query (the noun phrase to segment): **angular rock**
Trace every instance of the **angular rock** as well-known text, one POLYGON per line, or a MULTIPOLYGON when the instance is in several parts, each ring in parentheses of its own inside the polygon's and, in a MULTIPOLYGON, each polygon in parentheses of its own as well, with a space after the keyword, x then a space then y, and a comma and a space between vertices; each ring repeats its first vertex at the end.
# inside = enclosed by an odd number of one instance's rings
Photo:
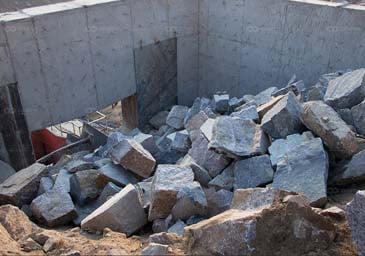
POLYGON ((283 202, 293 202, 299 205, 304 206, 310 206, 310 202, 308 198, 305 196, 301 194, 297 194, 299 195, 289 195, 284 197, 283 202))
POLYGON ((191 145, 191 140, 190 142, 189 136, 187 130, 181 130, 183 131, 176 132, 176 134, 173 141, 172 142, 171 147, 174 151, 175 150, 182 152, 187 153, 191 145))
POLYGON ((97 205, 95 201, 94 201, 84 205, 80 205, 76 203, 75 205, 75 209, 77 214, 77 218, 74 218, 72 221, 75 226, 80 226, 81 223, 83 219, 84 219, 99 207, 101 205, 97 205))
POLYGON ((206 98, 196 98, 193 103, 192 107, 188 110, 186 117, 185 115, 184 123, 185 129, 190 120, 191 119, 200 112, 208 107, 210 103, 210 100, 206 98))
POLYGON ((120 187, 111 182, 108 182, 103 189, 98 198, 96 203, 98 207, 105 203, 107 201, 113 196, 118 193, 121 189, 120 187))
POLYGON ((313 207, 322 207, 327 202, 327 194, 328 162, 328 157, 320 138, 314 138, 303 142, 293 147, 290 151, 286 152, 285 157, 281 158, 277 165, 277 166, 272 187, 286 190, 301 193, 308 197, 313 207))
POLYGON ((68 223, 72 221, 77 216, 74 205, 70 196, 67 192, 53 191, 49 191, 39 196, 33 200, 30 207, 33 214, 39 222, 49 227, 54 227, 63 225, 68 223))
POLYGON ((76 160, 74 161, 70 161, 65 167, 68 171, 68 172, 72 173, 76 173, 76 172, 85 170, 92 169, 95 167, 94 163, 90 162, 86 162, 82 160, 76 160))
POLYGON ((233 110, 245 104, 246 102, 244 98, 243 97, 238 99, 239 98, 234 97, 229 100, 229 104, 230 110, 233 110))
POLYGON ((40 180, 40 182, 37 195, 40 195, 51 190, 54 184, 54 182, 52 178, 50 177, 42 177, 40 180))
POLYGON ((149 245, 145 248, 142 251, 141 255, 144 256, 159 256, 168 255, 168 245, 164 245, 155 243, 149 243, 149 245))
POLYGON ((137 142, 133 140, 126 139, 123 140, 114 147, 111 153, 111 157, 114 163, 118 163, 125 168, 144 178, 150 177, 155 167, 156 162, 152 155, 146 150, 137 142))
POLYGON ((327 90, 324 97, 324 101, 329 105, 336 109, 349 108, 360 103, 365 97, 365 69, 359 69, 354 71, 347 73, 339 77, 329 81, 327 90))
POLYGON ((8 178, 16 173, 14 169, 8 164, 5 162, 0 160, 0 185, 3 182, 8 178))
POLYGON ((358 252, 360 256, 365 255, 365 210, 364 212, 365 206, 365 190, 361 191, 358 191, 355 195, 352 201, 346 205, 346 217, 351 230, 352 235, 352 239, 353 239, 356 245, 358 252))
POLYGON ((102 231, 103 229, 108 227, 114 231, 125 233, 128 237, 145 225, 147 221, 144 211, 139 199, 139 195, 137 190, 132 184, 128 185, 118 193, 93 212, 81 222, 81 228, 84 229, 94 231, 102 231))
POLYGON ((68 172, 66 169, 61 169, 58 174, 56 178, 55 183, 53 187, 53 190, 57 190, 64 191, 68 193, 70 192, 70 178, 71 178, 73 174, 68 172))
POLYGON ((208 118, 200 128, 200 130, 208 140, 209 141, 211 140, 213 131, 213 127, 215 122, 215 119, 209 118, 209 120, 208 118))
POLYGON ((104 183, 98 183, 99 175, 99 171, 91 169, 91 170, 80 171, 74 174, 70 179, 70 193, 74 200, 80 205, 84 205, 89 202, 97 198, 100 194, 107 181, 104 183))
POLYGON ((179 220, 177 220, 177 222, 169 228, 167 232, 170 233, 175 233, 181 235, 184 233, 184 229, 186 226, 186 225, 183 221, 179 220))
POLYGON ((356 135, 330 106, 321 101, 314 101, 310 102, 304 103, 303 107, 303 111, 301 115, 302 122, 314 133, 323 139, 324 142, 329 149, 331 151, 340 158, 348 158, 362 150, 365 146, 365 139, 359 138, 356 135))
POLYGON ((229 160, 224 155, 216 153, 214 150, 208 148, 209 142, 204 135, 200 133, 198 137, 193 141, 192 146, 188 153, 195 161, 199 165, 206 169, 211 177, 215 177, 217 175, 229 164, 229 160))
POLYGON ((148 219, 152 221, 159 218, 166 218, 170 213, 177 200, 177 195, 180 190, 185 187, 192 183, 194 179, 194 174, 190 167, 185 166, 171 165, 158 165, 157 169, 152 182, 151 197, 151 202, 148 219))
POLYGON ((276 87, 271 87, 261 92, 255 96, 254 96, 253 100, 257 103, 258 106, 262 105, 268 102, 272 99, 272 94, 279 89, 276 87))
POLYGON ((227 94, 224 94, 220 95, 213 95, 212 103, 212 107, 214 111, 215 111, 222 114, 228 112, 230 108, 229 107, 229 95, 227 94))
POLYGON ((232 117, 239 117, 243 119, 248 119, 256 121, 260 118, 259 117, 256 106, 251 106, 246 108, 245 108, 231 114, 232 117))
POLYGON ((191 216, 186 222, 186 224, 187 226, 195 224, 205 219, 205 217, 198 215, 193 215, 195 216, 191 216))
MULTIPOLYGON (((351 108, 351 111, 353 123, 358 133, 362 135, 365 135, 365 100, 351 108)), ((365 82, 364 85, 365 87, 365 82)))
POLYGON ((249 101, 246 103, 240 106, 235 109, 234 108, 234 112, 238 112, 244 109, 246 109, 250 107, 255 106, 257 109, 257 104, 254 100, 250 100, 252 101, 249 101))
POLYGON ((331 183, 338 185, 349 185, 360 182, 365 181, 365 150, 363 150, 353 156, 352 159, 335 174, 334 177, 331 177, 331 183))
POLYGON ((198 182, 193 182, 180 190, 177 195, 177 200, 171 211, 173 218, 176 219, 186 220, 190 217, 194 215, 204 215, 207 205, 207 201, 203 190, 198 182))
POLYGON ((166 123, 171 127, 175 128, 175 129, 179 130, 184 128, 184 120, 188 112, 189 108, 185 106, 184 106, 177 105, 172 108, 167 117, 166 123))
POLYGON ((207 216, 211 217, 223 212, 229 209, 232 201, 233 193, 229 191, 223 189, 216 192, 214 188, 208 188, 210 189, 205 189, 206 198, 207 198, 208 205, 206 213, 207 216))
POLYGON ((158 150, 154 137, 152 135, 143 133, 142 132, 138 132, 133 138, 136 142, 140 143, 146 150, 152 154, 156 153, 158 150))
POLYGON ((295 96, 292 92, 290 92, 285 96, 271 109, 263 116, 261 123, 261 128, 268 134, 273 138, 284 138, 288 135, 301 132, 303 130, 303 126, 300 119, 301 107, 295 96))
POLYGON ((264 115, 276 105, 285 95, 281 95, 281 96, 276 97, 272 99, 268 102, 258 107, 257 106, 257 111, 260 119, 262 119, 264 115))
POLYGON ((8 204, 12 204, 20 207, 24 204, 29 204, 37 195, 38 188, 39 184, 41 178, 47 174, 47 169, 45 165, 37 163, 35 163, 11 176, 2 183, 0 185, 0 205, 8 204))
POLYGON ((258 155, 263 154, 267 151, 268 143, 268 139, 259 126, 255 124, 252 120, 247 120, 235 117, 224 116, 217 118, 213 128, 213 132, 212 139, 209 144, 209 147, 225 153, 230 157, 234 158, 245 157, 253 155, 258 155))
POLYGON ((149 120, 149 122, 154 128, 158 129, 162 126, 166 124, 166 120, 169 113, 168 111, 162 111, 158 113, 149 120))
POLYGON ((122 167, 123 166, 112 164, 114 163, 110 163, 105 165, 99 169, 98 184, 105 184, 109 182, 112 182, 117 185, 123 187, 129 184, 134 184, 138 183, 138 179, 130 172, 122 167))
POLYGON ((342 221, 346 219, 346 214, 344 210, 336 206, 333 206, 331 207, 323 210, 319 213, 323 216, 327 216, 334 219, 338 221, 342 221))
POLYGON ((337 112, 343 121, 344 120, 350 127, 352 126, 354 127, 355 126, 354 123, 353 116, 350 109, 339 109, 341 110, 337 110, 337 112))
POLYGON ((229 191, 232 190, 234 183, 234 163, 233 163, 223 170, 221 174, 218 175, 213 179, 209 182, 209 186, 212 187, 216 188, 216 190, 224 189, 229 191))
POLYGON ((144 182, 139 182, 136 186, 139 190, 141 197, 142 204, 144 208, 148 208, 151 202, 151 194, 152 182, 150 181, 142 181, 144 182))
POLYGON ((205 169, 196 163, 194 159, 193 159, 188 153, 180 163, 180 165, 184 166, 188 166, 193 170, 194 174, 194 180, 198 181, 201 185, 207 187, 212 178, 211 177, 206 169, 205 169))
POLYGON ((236 162, 234 166, 234 189, 245 188, 251 188, 266 184, 273 180, 274 172, 268 155, 259 156, 250 158, 236 162))
POLYGON ((199 113, 194 116, 186 123, 185 127, 189 134, 189 136, 192 142, 200 132, 200 128, 205 122, 209 118, 205 112, 204 111, 200 111, 199 113))
POLYGON ((179 241, 181 241, 181 236, 178 235, 174 233, 170 233, 162 232, 163 233, 158 233, 150 235, 148 239, 149 242, 151 243, 151 242, 168 245, 170 244, 174 244, 179 241))
POLYGON ((155 219, 153 222, 152 228, 153 232, 154 233, 167 232, 168 227, 167 227, 165 219, 155 219))

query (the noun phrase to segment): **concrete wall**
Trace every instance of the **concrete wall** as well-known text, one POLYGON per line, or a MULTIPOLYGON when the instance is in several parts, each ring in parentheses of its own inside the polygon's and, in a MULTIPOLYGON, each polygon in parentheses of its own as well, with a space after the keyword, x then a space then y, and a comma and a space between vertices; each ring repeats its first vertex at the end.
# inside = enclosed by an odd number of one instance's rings
POLYGON ((365 7, 351 5, 344 8, 338 8, 339 4, 320 1, 257 0, 200 0, 199 31, 199 94, 208 96, 218 90, 225 90, 234 95, 254 94, 270 86, 283 87, 294 73, 309 85, 316 82, 320 74, 341 69, 365 67, 365 7))

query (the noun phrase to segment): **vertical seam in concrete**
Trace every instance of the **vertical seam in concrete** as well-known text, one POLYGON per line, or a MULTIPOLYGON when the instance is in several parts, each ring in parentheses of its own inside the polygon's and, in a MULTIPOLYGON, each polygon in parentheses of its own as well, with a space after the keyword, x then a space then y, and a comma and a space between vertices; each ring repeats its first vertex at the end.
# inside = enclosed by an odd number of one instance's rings
POLYGON ((132 42, 132 50, 133 58, 134 76, 134 80, 136 92, 135 92, 137 99, 137 115, 138 113, 138 92, 137 75, 136 61, 135 50, 135 39, 134 30, 133 19, 132 2, 133 0, 127 0, 129 1, 130 15, 130 27, 132 42))
POLYGON ((198 9, 197 16, 198 14, 197 21, 197 76, 196 80, 197 78, 196 84, 197 82, 197 96, 200 96, 200 22, 201 0, 196 0, 198 5, 198 9))
POLYGON ((1 25, 3 28, 3 30, 5 38, 5 49, 7 50, 9 58, 11 64, 12 72, 12 77, 15 82, 17 82, 17 78, 15 70, 15 66, 14 62, 10 48, 8 37, 5 25, 5 23, 1 23, 1 25))
POLYGON ((243 40, 245 17, 244 13, 245 15, 246 0, 242 0, 242 14, 241 12, 242 18, 242 22, 240 30, 241 30, 240 41, 239 58, 239 71, 238 69, 239 74, 239 78, 237 91, 235 92, 237 95, 240 90, 240 87, 243 86, 241 74, 242 59, 243 41, 243 40))
POLYGON ((282 34, 280 50, 280 58, 279 62, 280 70, 281 71, 277 72, 276 81, 278 83, 281 76, 282 78, 284 70, 283 63, 284 45, 286 41, 285 38, 285 34, 287 26, 288 12, 288 4, 285 5, 284 17, 284 21, 282 29, 282 34))
POLYGON ((98 90, 97 82, 96 78, 95 63, 92 48, 91 43, 91 39, 89 25, 88 8, 85 6, 83 7, 85 12, 86 25, 88 40, 88 45, 92 69, 92 75, 94 82, 94 86, 96 94, 97 105, 99 109, 103 106, 100 105, 100 101, 99 97, 100 97, 98 90))

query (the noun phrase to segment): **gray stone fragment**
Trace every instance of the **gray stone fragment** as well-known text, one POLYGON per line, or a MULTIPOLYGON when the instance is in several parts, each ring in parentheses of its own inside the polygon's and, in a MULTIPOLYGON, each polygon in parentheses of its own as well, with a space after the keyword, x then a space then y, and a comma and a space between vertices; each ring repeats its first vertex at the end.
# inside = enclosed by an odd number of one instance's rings
POLYGON ((357 248, 358 252, 360 256, 365 256, 365 191, 358 191, 355 195, 352 201, 346 205, 346 217, 351 230, 352 236, 357 248))
POLYGON ((75 207, 75 208, 77 215, 77 217, 72 220, 73 224, 79 227, 83 219, 87 217, 89 215, 101 205, 97 205, 95 201, 94 201, 84 205, 78 205, 76 202, 75 207))
POLYGON ((144 208, 148 208, 151 202, 151 195, 152 181, 145 181, 137 183, 136 187, 137 187, 141 196, 141 201, 144 208))
POLYGON ((187 130, 177 131, 172 142, 171 147, 174 151, 175 150, 182 152, 187 153, 189 149, 191 146, 191 142, 187 130))
POLYGON ((68 172, 66 169, 61 169, 58 174, 56 178, 55 183, 53 187, 53 190, 58 190, 66 192, 70 192, 70 179, 73 174, 68 172))
POLYGON ((357 69, 359 70, 352 71, 332 80, 330 80, 324 97, 324 101, 329 105, 336 109, 349 108, 353 106, 358 104, 364 100, 365 96, 365 69, 357 69))
POLYGON ((239 117, 243 119, 248 119, 256 121, 260 118, 259 117, 256 106, 249 106, 249 107, 238 110, 240 111, 234 112, 229 116, 235 117, 239 117))
POLYGON ((105 183, 112 182, 116 184, 116 185, 124 187, 125 186, 129 184, 135 184, 139 181, 138 180, 132 173, 122 167, 122 166, 111 163, 106 165, 105 165, 99 169, 98 183, 107 184, 105 183))
POLYGON ((354 123, 354 121, 352 113, 350 109, 341 109, 337 110, 337 112, 340 116, 342 120, 343 120, 350 126, 355 126, 354 123))
POLYGON ((170 126, 174 128, 179 130, 184 128, 184 120, 188 112, 189 108, 185 106, 184 106, 177 105, 172 108, 167 117, 166 123, 170 126))
POLYGON ((244 98, 243 97, 238 99, 239 98, 234 97, 229 100, 229 104, 230 110, 233 110, 245 104, 246 102, 244 98))
POLYGON ((142 145, 137 142, 133 140, 128 139, 124 139, 116 145, 113 149, 111 153, 111 157, 114 163, 117 163, 136 174, 144 178, 150 177, 154 170, 156 162, 152 155, 145 149, 144 149, 142 145))
POLYGON ((365 100, 359 104, 351 108, 351 112, 353 119, 353 124, 355 127, 358 133, 362 135, 365 135, 365 100))
POLYGON ((229 191, 232 190, 234 183, 234 163, 233 163, 223 170, 221 174, 218 175, 213 179, 209 182, 209 186, 212 187, 216 188, 216 190, 224 189, 229 191))
POLYGON ((154 233, 167 232, 168 227, 167 227, 165 219, 155 219, 153 222, 152 228, 153 232, 154 233))
POLYGON ((130 184, 123 189, 88 216, 81 222, 81 228, 86 230, 97 231, 103 231, 103 229, 108 227, 114 231, 124 233, 128 236, 134 233, 146 224, 147 221, 144 210, 140 202, 138 190, 134 186, 130 184))
POLYGON ((285 156, 277 163, 277 167, 272 185, 273 188, 277 188, 304 194, 309 198, 312 206, 317 207, 323 206, 327 200, 327 191, 328 165, 328 157, 320 138, 315 138, 307 141, 304 141, 291 149, 290 151, 286 152, 285 156))
POLYGON ((268 102, 272 99, 272 94, 279 89, 276 87, 271 87, 261 92, 255 96, 254 96, 253 100, 257 103, 258 106, 262 105, 268 102))
POLYGON ((209 147, 226 154, 230 157, 235 158, 264 154, 267 150, 268 144, 268 139, 261 129, 259 125, 257 125, 251 120, 243 119, 235 117, 224 116, 217 118, 213 128, 213 132, 212 139, 210 142, 209 147))
POLYGON ((199 165, 208 170, 210 177, 214 177, 220 173, 229 163, 229 160, 224 155, 216 153, 214 150, 208 148, 209 142, 203 134, 199 134, 199 136, 193 141, 191 149, 189 150, 189 154, 195 161, 199 165))
POLYGON ((94 163, 97 168, 100 168, 104 166, 105 165, 112 163, 111 159, 109 158, 103 158, 101 159, 94 162, 96 163, 94 163))
POLYGON ((149 210, 149 214, 148 219, 152 221, 159 218, 166 218, 170 213, 172 208, 175 204, 177 200, 177 195, 180 190, 185 187, 192 183, 194 179, 194 174, 190 167, 185 166, 171 165, 158 165, 157 169, 152 182, 151 197, 151 204, 149 210))
POLYGON ((63 225, 68 223, 72 221, 77 216, 74 205, 70 196, 67 192, 53 190, 48 192, 44 193, 33 200, 30 206, 32 212, 38 221, 45 225, 49 227, 53 227, 63 225))
POLYGON ((229 209, 232 201, 233 193, 230 191, 224 190, 224 189, 217 191, 213 188, 208 188, 210 189, 205 189, 206 198, 208 203, 206 214, 209 217, 214 216, 225 211, 229 209))
POLYGON ((134 136, 133 139, 137 142, 141 144, 146 150, 152 154, 156 153, 158 150, 154 137, 151 135, 140 132, 134 136))
POLYGON ((96 204, 98 207, 105 203, 108 200, 113 196, 118 193, 121 189, 121 187, 120 187, 115 184, 111 182, 108 182, 103 189, 98 198, 96 202, 96 204))
POLYGON ((291 134, 297 133, 302 131, 304 127, 303 126, 300 119, 301 107, 295 96, 292 92, 290 92, 285 96, 272 108, 264 115, 261 124, 262 129, 273 138, 284 138, 291 134))
POLYGON ((209 142, 212 138, 213 130, 214 122, 215 124, 215 119, 209 118, 201 125, 200 130, 208 140, 209 142))
POLYGON ((206 98, 196 98, 193 103, 192 107, 188 110, 186 117, 185 115, 184 124, 185 128, 191 119, 200 112, 209 106, 210 102, 210 100, 206 98))
POLYGON ((228 112, 229 112, 229 95, 227 94, 217 95, 217 94, 213 96, 212 102, 212 106, 213 110, 217 112, 222 114, 228 112))
POLYGON ((6 179, 3 183, 0 184, 0 205, 7 204, 12 204, 20 207, 24 204, 29 204, 37 195, 40 179, 47 174, 47 169, 45 165, 36 163, 24 169, 19 171, 15 174, 6 179))
POLYGON ((302 122, 315 134, 322 138, 327 147, 337 156, 340 158, 348 158, 360 151, 365 147, 365 139, 359 138, 355 134, 332 108, 321 101, 313 101, 311 102, 307 102, 303 104, 303 111, 301 115, 302 122))
POLYGON ((186 224, 187 226, 195 224, 205 219, 203 216, 197 215, 193 215, 195 216, 191 216, 186 222, 186 224))
POLYGON ((16 173, 14 169, 8 164, 5 162, 0 160, 0 185, 3 182, 8 178, 16 173))
POLYGON ((188 154, 187 154, 179 164, 183 166, 188 166, 193 170, 194 174, 194 180, 198 181, 201 185, 207 187, 212 178, 211 177, 206 169, 196 163, 194 159, 188 154))
POLYGON ((95 167, 94 163, 90 162, 86 162, 82 160, 73 160, 75 161, 70 161, 65 167, 68 171, 68 172, 72 173, 76 173, 76 172, 85 170, 92 169, 95 167))
POLYGON ((234 189, 245 188, 251 188, 266 184, 272 181, 273 179, 274 172, 271 165, 269 155, 263 155, 261 156, 254 157, 243 160, 237 161, 234 166, 234 189))
POLYGON ((149 122, 154 128, 158 129, 162 126, 166 124, 166 120, 169 113, 168 111, 162 111, 158 113, 149 120, 149 122))
POLYGON ((38 190, 38 196, 46 192, 51 190, 54 184, 54 182, 52 178, 50 177, 42 177, 40 180, 40 182, 38 190))
POLYGON ((349 185, 360 182, 365 181, 365 150, 363 150, 353 156, 351 160, 342 168, 330 179, 331 183, 337 184, 338 185, 349 185))
POLYGON ((244 109, 246 109, 250 107, 255 106, 257 109, 257 104, 254 100, 250 100, 252 101, 249 101, 242 105, 234 109, 235 112, 238 112, 244 109))
POLYGON ((155 243, 149 243, 149 245, 145 248, 142 251, 142 256, 159 256, 168 255, 168 245, 164 245, 155 243))
POLYGON ((98 182, 99 171, 91 169, 92 170, 88 170, 80 171, 74 174, 70 179, 70 193, 74 200, 80 205, 84 205, 89 202, 97 198, 101 192, 103 187, 108 182, 102 183, 98 182))
POLYGON ((182 221, 181 220, 177 220, 175 224, 168 229, 168 233, 175 233, 181 235, 183 235, 184 231, 184 229, 186 226, 186 224, 182 221))
POLYGON ((195 115, 186 123, 185 127, 189 134, 189 136, 192 142, 200 133, 200 128, 205 122, 209 117, 207 115, 204 111, 200 111, 199 113, 195 115))

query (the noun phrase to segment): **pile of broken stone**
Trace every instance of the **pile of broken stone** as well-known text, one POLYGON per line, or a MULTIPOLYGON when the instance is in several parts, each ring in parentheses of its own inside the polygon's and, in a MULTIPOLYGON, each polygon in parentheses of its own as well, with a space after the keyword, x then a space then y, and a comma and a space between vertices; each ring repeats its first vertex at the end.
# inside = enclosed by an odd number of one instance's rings
MULTIPOLYGON (((365 68, 353 71, 339 72, 323 75, 317 84, 308 88, 294 77, 283 89, 271 87, 256 95, 248 95, 238 98, 219 92, 211 98, 197 98, 191 107, 176 105, 169 111, 160 112, 150 120, 151 129, 145 134, 136 129, 126 134, 117 130, 109 136, 106 144, 93 152, 80 152, 62 158, 57 164, 50 166, 35 164, 11 176, 0 185, 0 204, 12 204, 17 206, 38 222, 49 227, 54 227, 73 223, 88 231, 99 232, 107 228, 130 235, 137 234, 151 223, 153 234, 163 232, 184 234, 188 237, 189 252, 195 254, 209 254, 272 255, 272 248, 286 248, 299 254, 320 248, 326 248, 335 238, 335 226, 323 215, 334 215, 344 218, 346 212, 336 207, 323 210, 327 202, 327 186, 332 185, 344 186, 365 181, 365 121, 365 68), (280 218, 273 218, 270 213, 276 215, 280 218), (282 241, 278 237, 288 237, 282 241)), ((359 251, 365 253, 364 239, 365 191, 359 191, 352 202, 346 207, 347 218, 359 251)), ((148 249, 163 255, 165 247, 152 243, 148 249)), ((152 234, 149 241, 158 242, 160 238, 152 234)))

